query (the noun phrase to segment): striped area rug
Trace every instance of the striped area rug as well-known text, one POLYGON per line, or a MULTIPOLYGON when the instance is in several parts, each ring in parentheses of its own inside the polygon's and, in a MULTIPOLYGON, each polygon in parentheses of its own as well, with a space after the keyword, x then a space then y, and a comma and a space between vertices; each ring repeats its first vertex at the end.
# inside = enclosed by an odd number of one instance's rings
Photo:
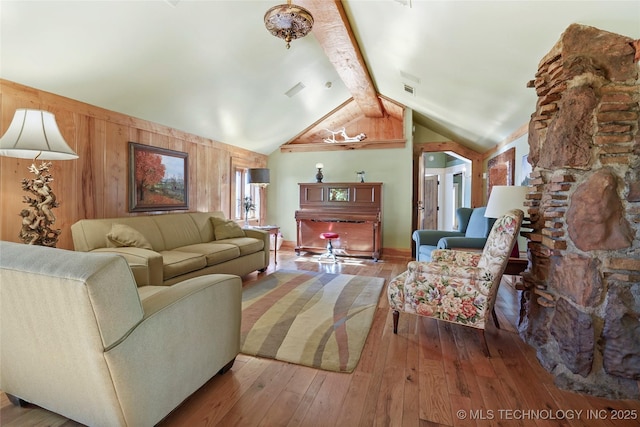
POLYGON ((241 353, 269 358, 331 371, 350 372, 356 367, 373 320, 374 314, 385 279, 370 277, 302 271, 280 270, 243 289, 241 347, 241 353))

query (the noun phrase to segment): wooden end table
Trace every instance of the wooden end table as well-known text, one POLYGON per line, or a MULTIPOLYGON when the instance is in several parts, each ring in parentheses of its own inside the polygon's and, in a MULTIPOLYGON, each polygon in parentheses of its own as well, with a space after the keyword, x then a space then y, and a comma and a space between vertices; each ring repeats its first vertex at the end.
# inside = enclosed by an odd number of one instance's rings
POLYGON ((248 228, 251 228, 256 229, 268 232, 270 235, 274 235, 274 264, 277 265, 277 249, 279 229, 279 226, 275 225, 267 225, 263 226, 252 226, 248 228))
POLYGON ((516 258, 510 257, 508 261, 507 265, 503 274, 516 276, 520 274, 525 271, 528 265, 528 259, 524 258, 516 258))

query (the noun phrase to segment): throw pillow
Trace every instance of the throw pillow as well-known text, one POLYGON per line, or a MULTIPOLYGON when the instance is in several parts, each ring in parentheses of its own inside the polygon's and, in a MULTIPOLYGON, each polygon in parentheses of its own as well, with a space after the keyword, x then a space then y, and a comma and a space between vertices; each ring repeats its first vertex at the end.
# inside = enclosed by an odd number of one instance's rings
POLYGON ((111 231, 107 235, 108 242, 112 243, 115 247, 134 247, 153 250, 151 245, 143 235, 132 227, 122 224, 116 224, 118 223, 112 225, 111 231))
POLYGON ((214 227, 215 240, 221 240, 225 239, 241 237, 245 237, 245 234, 243 230, 237 223, 233 221, 215 217, 211 217, 212 222, 214 227))

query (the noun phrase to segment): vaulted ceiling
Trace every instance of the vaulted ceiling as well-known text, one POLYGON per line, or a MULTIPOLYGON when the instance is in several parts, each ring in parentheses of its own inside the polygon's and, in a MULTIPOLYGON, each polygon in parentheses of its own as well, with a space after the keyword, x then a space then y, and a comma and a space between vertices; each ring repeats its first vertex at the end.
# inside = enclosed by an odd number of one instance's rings
POLYGON ((525 86, 533 77, 539 61, 552 47, 566 27, 575 22, 640 39, 640 1, 490 1, 346 0, 337 5, 328 0, 299 0, 316 18, 316 28, 305 38, 293 41, 287 51, 284 41, 268 34, 263 23, 264 11, 284 0, 224 1, 155 0, 150 1, 1 1, 0 6, 0 77, 12 81, 268 155, 351 98, 370 100, 369 90, 413 110, 414 121, 448 138, 480 151, 486 151, 527 122, 535 107, 535 92, 525 86), (350 57, 349 39, 360 59, 350 57), (367 73, 371 87, 363 87, 367 73))

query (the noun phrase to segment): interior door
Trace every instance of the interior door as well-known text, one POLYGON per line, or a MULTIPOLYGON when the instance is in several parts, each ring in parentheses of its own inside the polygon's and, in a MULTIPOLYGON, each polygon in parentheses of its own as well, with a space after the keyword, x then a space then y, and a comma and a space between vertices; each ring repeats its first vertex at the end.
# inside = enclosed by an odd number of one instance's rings
MULTIPOLYGON (((424 191, 424 154, 422 153, 415 158, 418 162, 418 167, 417 172, 414 167, 414 178, 417 185, 417 192, 414 192, 413 200, 414 200, 416 210, 412 218, 414 229, 422 229, 424 222, 424 203, 423 199, 424 191)), ((415 256, 415 252, 411 254, 415 256)))
POLYGON ((438 213, 438 175, 431 175, 424 178, 423 192, 422 205, 423 205, 422 214, 421 229, 437 229, 438 213))

